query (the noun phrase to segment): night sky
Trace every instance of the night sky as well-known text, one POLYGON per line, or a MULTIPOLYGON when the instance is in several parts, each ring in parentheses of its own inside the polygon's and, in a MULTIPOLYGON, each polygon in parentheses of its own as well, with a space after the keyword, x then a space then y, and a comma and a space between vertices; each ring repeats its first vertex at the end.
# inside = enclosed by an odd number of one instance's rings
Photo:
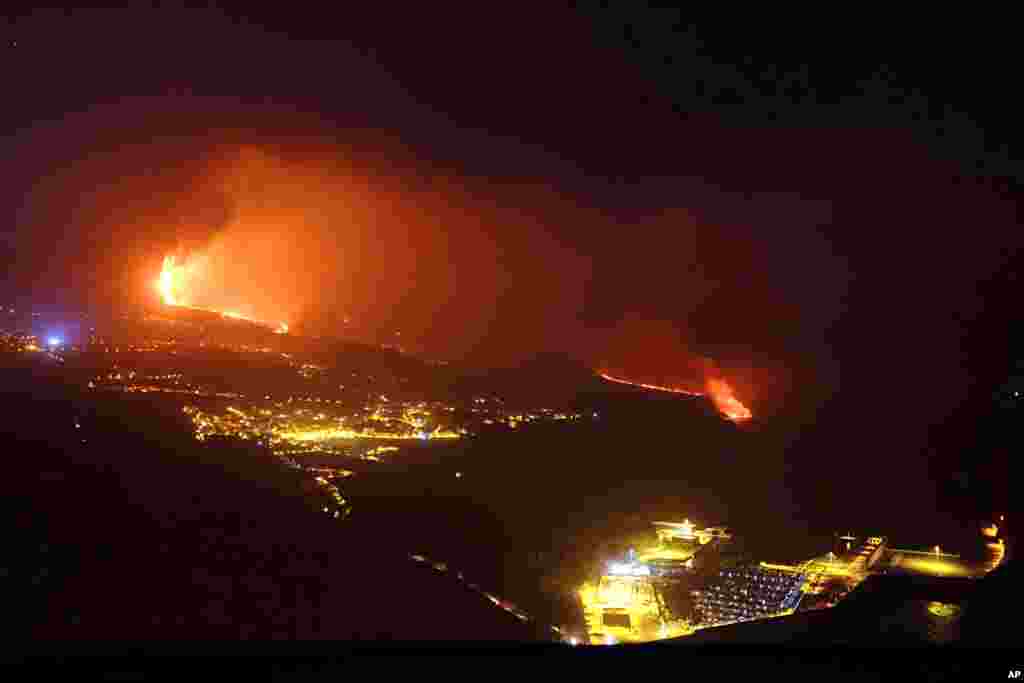
POLYGON ((594 365, 607 355, 611 336, 627 362, 678 364, 697 352, 735 369, 738 390, 765 413, 799 404, 815 416, 863 426, 844 448, 854 452, 886 441, 893 450, 918 453, 934 448, 946 417, 991 393, 1011 350, 1005 330, 1014 317, 1019 166, 1009 131, 1016 116, 1009 29, 951 21, 945 25, 846 18, 688 26, 686 13, 629 8, 585 12, 536 7, 405 3, 374 10, 301 10, 258 16, 211 10, 39 12, 10 18, 3 33, 2 177, 4 296, 29 305, 110 309, 146 303, 161 258, 172 249, 215 249, 226 255, 218 280, 234 294, 319 333, 335 333, 350 316, 358 333, 383 339, 400 329, 404 344, 430 355, 505 366, 540 351, 567 351, 594 365))

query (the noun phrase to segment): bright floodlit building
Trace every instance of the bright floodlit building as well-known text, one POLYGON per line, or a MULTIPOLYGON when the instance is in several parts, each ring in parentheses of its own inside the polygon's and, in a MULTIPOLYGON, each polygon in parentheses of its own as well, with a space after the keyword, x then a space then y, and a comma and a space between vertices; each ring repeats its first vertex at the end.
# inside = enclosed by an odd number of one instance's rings
POLYGON ((581 593, 584 605, 584 614, 592 644, 607 644, 617 642, 637 642, 657 639, 664 629, 656 592, 649 576, 645 573, 642 565, 618 565, 610 569, 615 572, 603 576, 596 588, 585 589, 581 593))

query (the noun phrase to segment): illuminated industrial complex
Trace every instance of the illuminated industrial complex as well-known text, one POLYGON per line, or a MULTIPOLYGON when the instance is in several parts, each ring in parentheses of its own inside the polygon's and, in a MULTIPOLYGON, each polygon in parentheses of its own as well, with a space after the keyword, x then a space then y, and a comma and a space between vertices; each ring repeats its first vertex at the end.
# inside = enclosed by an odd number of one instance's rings
MULTIPOLYGON (((1004 544, 994 524, 982 530, 987 539, 988 555, 983 562, 969 563, 936 547, 931 552, 895 549, 882 537, 842 537, 840 550, 793 565, 748 561, 730 562, 723 555, 734 535, 725 527, 698 528, 688 520, 681 522, 655 522, 655 540, 648 548, 630 552, 625 560, 609 562, 599 579, 585 584, 577 592, 584 611, 588 642, 595 645, 650 641, 692 634, 702 629, 832 607, 873 573, 895 571, 938 576, 981 577, 1003 562, 1004 544), (679 600, 680 586, 689 599, 679 600)), ((935 604, 929 608, 945 613, 956 606, 935 604)))

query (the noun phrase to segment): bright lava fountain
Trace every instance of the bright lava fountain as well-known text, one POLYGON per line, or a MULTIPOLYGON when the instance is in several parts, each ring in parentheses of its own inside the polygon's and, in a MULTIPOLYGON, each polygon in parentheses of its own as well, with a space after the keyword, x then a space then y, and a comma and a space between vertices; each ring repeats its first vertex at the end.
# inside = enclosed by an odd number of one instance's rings
POLYGON ((289 333, 289 326, 284 321, 276 325, 246 317, 233 311, 223 311, 193 306, 189 304, 185 292, 191 272, 190 267, 185 264, 178 264, 174 255, 169 255, 164 258, 160 275, 156 283, 156 287, 160 294, 162 300, 166 305, 204 311, 218 314, 226 318, 240 319, 273 328, 276 333, 283 334, 289 333))

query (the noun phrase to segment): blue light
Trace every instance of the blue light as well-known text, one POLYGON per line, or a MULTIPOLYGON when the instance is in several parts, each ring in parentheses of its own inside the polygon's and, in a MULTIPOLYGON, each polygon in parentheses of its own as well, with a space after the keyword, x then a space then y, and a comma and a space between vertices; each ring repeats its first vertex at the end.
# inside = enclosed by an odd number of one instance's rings
POLYGON ((58 346, 62 343, 60 338, 55 336, 51 336, 48 340, 49 345, 52 346, 58 346))

